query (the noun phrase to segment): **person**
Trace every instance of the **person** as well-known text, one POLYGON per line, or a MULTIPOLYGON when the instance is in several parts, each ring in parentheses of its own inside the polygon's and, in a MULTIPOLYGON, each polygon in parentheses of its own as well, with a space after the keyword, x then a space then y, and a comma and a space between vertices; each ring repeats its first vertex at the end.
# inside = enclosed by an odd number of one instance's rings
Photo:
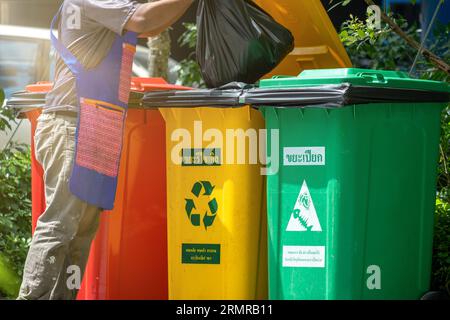
POLYGON ((129 95, 132 63, 138 36, 147 37, 155 36, 165 30, 180 18, 194 0, 163 0, 143 4, 128 0, 65 0, 51 26, 58 24, 58 38, 52 30, 52 43, 58 54, 56 63, 54 87, 46 96, 46 105, 38 119, 35 135, 35 148, 36 158, 44 170, 46 209, 38 220, 25 264, 18 300, 71 300, 76 298, 79 287, 72 277, 77 275, 82 278, 92 242, 98 228, 100 214, 103 209, 113 209, 123 134, 123 127, 129 95))

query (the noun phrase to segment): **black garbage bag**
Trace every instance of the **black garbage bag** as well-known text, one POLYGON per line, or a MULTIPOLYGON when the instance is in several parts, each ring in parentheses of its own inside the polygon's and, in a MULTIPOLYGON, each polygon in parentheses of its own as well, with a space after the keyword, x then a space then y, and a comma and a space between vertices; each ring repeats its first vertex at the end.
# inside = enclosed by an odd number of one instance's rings
POLYGON ((273 70, 294 48, 294 39, 290 31, 278 23, 267 13, 250 0, 200 0, 197 15, 198 40, 197 45, 197 58, 205 82, 209 88, 216 88, 231 82, 255 83, 263 76, 273 70))

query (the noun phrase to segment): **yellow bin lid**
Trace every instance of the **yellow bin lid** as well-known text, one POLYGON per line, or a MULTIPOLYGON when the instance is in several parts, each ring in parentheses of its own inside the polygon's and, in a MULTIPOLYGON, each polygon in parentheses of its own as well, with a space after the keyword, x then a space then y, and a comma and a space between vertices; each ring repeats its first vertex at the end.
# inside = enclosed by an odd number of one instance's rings
POLYGON ((302 70, 313 69, 350 68, 352 64, 327 13, 320 0, 254 0, 254 2, 270 14, 277 22, 282 24, 291 31, 295 39, 295 49, 269 74, 264 77, 269 78, 275 75, 288 75, 297 76, 302 70))

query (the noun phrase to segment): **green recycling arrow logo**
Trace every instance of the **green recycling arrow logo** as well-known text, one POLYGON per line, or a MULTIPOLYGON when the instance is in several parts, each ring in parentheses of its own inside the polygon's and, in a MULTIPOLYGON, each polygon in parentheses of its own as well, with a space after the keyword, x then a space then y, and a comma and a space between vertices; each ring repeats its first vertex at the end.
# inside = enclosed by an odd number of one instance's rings
POLYGON ((206 229, 212 226, 216 217, 218 209, 218 204, 215 198, 212 198, 208 203, 208 208, 205 213, 199 213, 199 212, 195 204, 195 199, 198 199, 203 196, 210 197, 215 187, 208 181, 199 181, 201 182, 196 182, 192 188, 191 193, 196 197, 193 199, 185 199, 186 203, 185 210, 190 221, 193 226, 201 226, 201 221, 206 229))

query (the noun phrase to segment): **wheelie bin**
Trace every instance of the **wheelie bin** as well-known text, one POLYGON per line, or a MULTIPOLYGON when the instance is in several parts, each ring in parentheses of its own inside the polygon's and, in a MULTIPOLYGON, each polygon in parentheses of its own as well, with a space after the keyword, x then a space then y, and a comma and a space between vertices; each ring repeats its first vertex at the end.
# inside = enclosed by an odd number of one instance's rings
POLYGON ((179 300, 214 299, 267 299, 267 290, 266 226, 264 206, 264 179, 258 159, 258 136, 264 127, 264 119, 259 111, 246 105, 240 105, 239 100, 242 89, 231 87, 221 90, 198 90, 179 92, 147 93, 144 99, 144 106, 159 107, 166 122, 168 250, 169 282, 169 299, 179 300))
POLYGON ((268 132, 277 130, 280 138, 277 142, 268 134, 268 151, 274 143, 279 144, 279 167, 267 179, 269 270, 269 299, 418 299, 428 291, 430 283, 434 212, 441 112, 449 100, 449 85, 445 83, 412 79, 402 72, 355 69, 306 70, 298 77, 279 77, 261 81, 261 88, 248 96, 246 101, 259 105, 264 113, 268 132))
MULTIPOLYGON (((183 90, 188 88, 171 85, 161 79, 133 78, 129 107, 125 127, 123 148, 116 201, 114 210, 102 214, 99 230, 93 243, 78 299, 96 300, 113 299, 167 299, 167 252, 166 207, 165 123, 163 118, 157 109, 143 109, 140 102, 144 92, 175 89, 183 90)), ((28 91, 14 94, 9 105, 17 108, 32 122, 32 135, 33 137, 37 118, 44 103, 45 95, 53 86, 49 83, 40 83, 26 87, 28 91)), ((32 153, 32 176, 33 230, 37 219, 46 209, 42 169, 32 153)))

